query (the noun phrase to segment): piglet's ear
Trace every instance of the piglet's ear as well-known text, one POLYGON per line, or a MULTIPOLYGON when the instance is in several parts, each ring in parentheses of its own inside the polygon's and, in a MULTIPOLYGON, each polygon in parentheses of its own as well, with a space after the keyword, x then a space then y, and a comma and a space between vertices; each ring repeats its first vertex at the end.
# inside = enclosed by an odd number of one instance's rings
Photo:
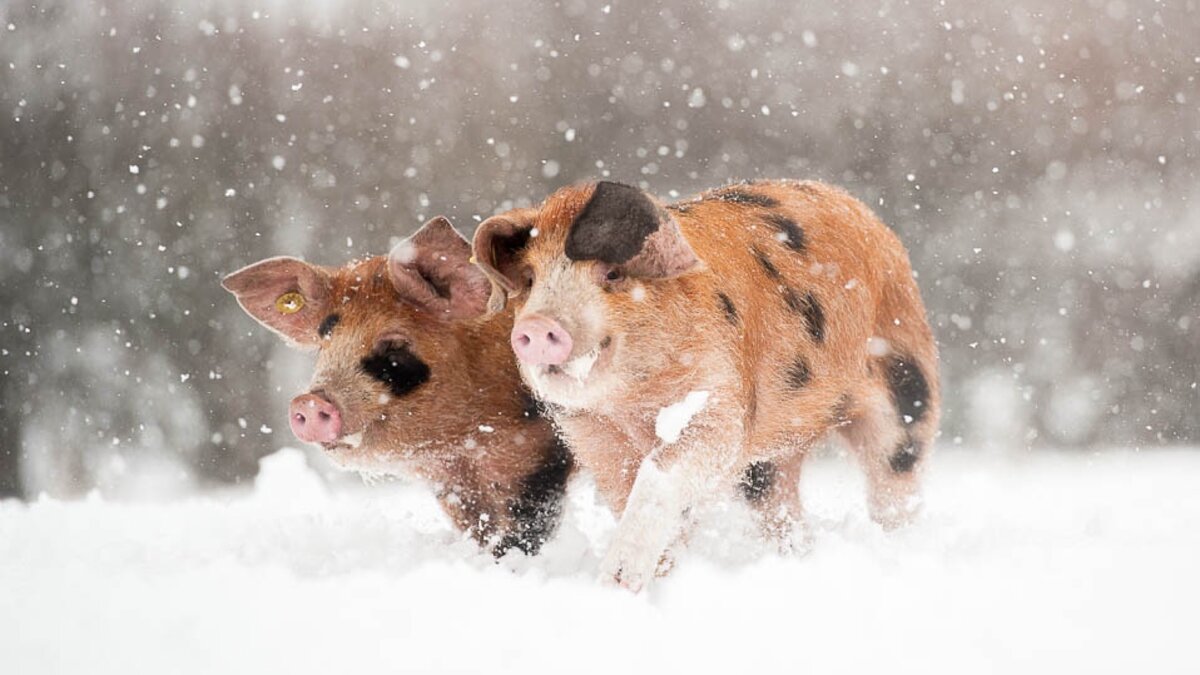
POLYGON ((454 320, 473 318, 482 315, 486 310, 489 288, 488 278, 470 262, 471 246, 446 218, 440 216, 429 221, 416 232, 393 248, 388 259, 388 272, 393 285, 405 301, 440 318, 454 320))
POLYGON ((520 257, 531 238, 536 209, 518 209, 489 218, 479 225, 473 239, 473 260, 491 283, 491 294, 487 304, 490 312, 499 312, 504 308, 508 298, 517 296, 525 289, 519 274, 520 257))
POLYGON ((329 284, 328 276, 319 268, 296 258, 278 257, 264 260, 241 269, 224 278, 222 282, 223 287, 235 295, 239 303, 250 316, 291 342, 301 346, 315 345, 318 340, 318 326, 328 312, 329 284))
POLYGON ((655 279, 675 277, 697 268, 701 263, 684 237, 677 222, 647 194, 636 187, 612 182, 600 182, 595 187, 591 197, 570 226, 565 247, 565 254, 569 259, 580 261, 593 260, 623 266, 627 274, 636 278, 655 279))

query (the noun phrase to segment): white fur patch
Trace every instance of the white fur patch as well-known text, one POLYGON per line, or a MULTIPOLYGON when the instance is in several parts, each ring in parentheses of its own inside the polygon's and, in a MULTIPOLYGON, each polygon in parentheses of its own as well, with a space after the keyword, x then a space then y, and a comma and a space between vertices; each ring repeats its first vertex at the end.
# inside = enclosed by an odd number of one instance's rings
POLYGON ((693 417, 704 408, 711 392, 705 391, 692 391, 681 401, 663 408, 658 413, 655 424, 655 434, 667 444, 676 442, 690 423, 693 417))
POLYGON ((563 372, 578 381, 583 381, 590 373, 599 356, 600 348, 598 345, 587 353, 573 359, 562 366, 563 372))

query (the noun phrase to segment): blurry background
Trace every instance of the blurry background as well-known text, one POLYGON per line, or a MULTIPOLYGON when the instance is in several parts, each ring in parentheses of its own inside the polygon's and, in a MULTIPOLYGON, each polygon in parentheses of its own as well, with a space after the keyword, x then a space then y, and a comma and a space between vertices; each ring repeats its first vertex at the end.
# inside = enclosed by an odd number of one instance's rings
POLYGON ((875 209, 908 245, 942 349, 947 398, 943 442, 987 451, 1200 443, 1200 53, 1198 0, 1018 0, 1000 3, 796 2, 613 2, 188 0, 9 1, 0 6, 0 494, 168 493, 249 478, 260 456, 290 442, 284 404, 309 376, 309 357, 291 352, 250 320, 218 285, 221 275, 265 256, 287 254, 329 265, 380 252, 432 216, 446 213, 465 234, 492 212, 536 202, 560 185, 600 176, 637 183, 668 199, 738 179, 787 176, 840 183, 875 209))

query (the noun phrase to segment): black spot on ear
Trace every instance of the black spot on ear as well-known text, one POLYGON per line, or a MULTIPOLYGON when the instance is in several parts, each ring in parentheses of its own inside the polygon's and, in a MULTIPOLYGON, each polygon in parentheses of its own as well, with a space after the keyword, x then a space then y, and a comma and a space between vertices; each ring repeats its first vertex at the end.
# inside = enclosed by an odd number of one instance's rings
POLYGON ((782 278, 778 269, 770 259, 766 253, 756 247, 752 247, 752 252, 757 262, 763 269, 767 275, 773 279, 778 280, 782 278))
POLYGON ((595 260, 611 264, 626 263, 641 251, 647 237, 658 230, 663 218, 658 206, 642 191, 632 186, 610 182, 601 182, 596 185, 592 196, 569 229, 565 249, 566 258, 574 261, 595 260))
POLYGON ((320 324, 318 328, 318 335, 322 338, 328 338, 340 320, 340 315, 336 313, 332 313, 325 317, 320 324))
POLYGON ((764 221, 772 228, 777 231, 777 238, 783 243, 795 251, 800 252, 804 251, 806 246, 806 236, 802 228, 790 217, 778 212, 772 212, 764 215, 764 221))
POLYGON ((508 503, 508 511, 513 520, 513 527, 494 548, 493 553, 498 559, 514 547, 528 555, 536 555, 558 526, 562 511, 562 501, 565 494, 566 484, 574 465, 574 460, 567 447, 560 439, 554 438, 538 468, 523 479, 519 495, 508 503))
POLYGON ((900 447, 889 457, 888 462, 891 469, 896 473, 907 473, 912 471, 915 467, 920 458, 920 450, 917 446, 906 443, 902 443, 900 447))
POLYGON ((746 469, 740 484, 744 496, 750 503, 758 503, 764 500, 769 494, 777 479, 777 469, 774 463, 765 461, 751 463, 746 469))
POLYGON ((780 204, 775 198, 749 189, 734 187, 730 187, 711 193, 710 198, 722 201, 741 205, 765 208, 775 208, 780 204))
POLYGON ((405 345, 398 343, 384 343, 370 355, 361 360, 360 366, 365 373, 388 387, 392 395, 401 397, 411 392, 427 381, 430 376, 430 368, 405 345))
POLYGON ((786 383, 788 387, 794 390, 798 390, 804 388, 811 380, 811 371, 809 366, 807 360, 802 357, 798 357, 787 370, 786 377, 786 383))
POLYGON ((920 368, 903 357, 895 356, 890 359, 887 370, 887 379, 894 403, 903 424, 907 426, 920 422, 927 413, 930 399, 930 389, 928 381, 920 368))
POLYGON ((727 320, 732 324, 737 325, 739 321, 739 314, 733 302, 726 293, 718 291, 717 296, 722 310, 727 320))
POLYGON ((790 288, 785 288, 783 293, 785 303, 790 310, 802 316, 805 322, 808 331, 814 342, 821 343, 825 336, 825 318, 823 309, 816 297, 810 292, 800 294, 790 288))

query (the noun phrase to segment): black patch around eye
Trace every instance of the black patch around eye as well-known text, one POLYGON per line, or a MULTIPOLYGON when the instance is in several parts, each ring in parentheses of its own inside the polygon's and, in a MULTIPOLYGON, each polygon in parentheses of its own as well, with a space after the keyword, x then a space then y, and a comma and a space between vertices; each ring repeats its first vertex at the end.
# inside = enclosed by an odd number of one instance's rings
POLYGON ((808 385, 811 380, 811 371, 808 362, 802 357, 798 357, 787 370, 786 377, 786 383, 789 388, 795 390, 801 389, 808 385))
POLYGON ((329 338, 334 329, 340 320, 340 315, 336 313, 332 313, 325 317, 318 327, 318 335, 322 338, 329 338))
POLYGON ((753 247, 752 252, 756 260, 770 278, 777 280, 782 279, 781 274, 778 269, 770 259, 768 255, 757 247, 753 247))
POLYGON ((741 205, 765 208, 773 208, 778 206, 779 202, 773 197, 750 190, 739 188, 726 188, 711 194, 712 199, 741 205))
POLYGON ((572 261, 596 260, 611 264, 626 263, 641 251, 647 238, 659 229, 663 216, 656 204, 642 191, 634 187, 618 183, 603 181, 597 184, 591 198, 570 227, 565 246, 565 255, 572 261))
POLYGON ((732 324, 737 325, 739 321, 739 314, 732 300, 723 292, 718 291, 717 296, 722 310, 727 320, 732 324))
POLYGON ((397 343, 386 343, 361 361, 360 366, 365 373, 388 387, 393 396, 401 397, 411 392, 430 379, 430 368, 405 345, 397 343))
POLYGON ((558 526, 562 512, 562 504, 567 482, 574 466, 574 459, 566 445, 556 437, 552 441, 539 467, 523 479, 519 495, 508 502, 508 511, 513 520, 513 527, 494 548, 493 554, 498 558, 514 547, 528 555, 536 555, 558 526))
POLYGON ((777 231, 779 240, 793 250, 799 252, 804 251, 806 246, 806 236, 802 228, 790 217, 778 212, 772 212, 764 216, 765 223, 777 231))
POLYGON ((784 288, 784 300, 789 309, 803 317, 808 331, 813 340, 818 343, 823 342, 825 335, 825 319, 823 308, 813 293, 807 292, 802 295, 790 288, 784 288))
POLYGON ((896 473, 907 473, 912 471, 915 467, 920 458, 921 452, 918 446, 906 443, 902 443, 894 453, 888 459, 889 467, 896 473))
POLYGON ((769 494, 777 479, 777 468, 773 462, 752 462, 746 469, 740 483, 743 495, 749 503, 758 503, 764 500, 769 494))
POLYGON ((927 413, 931 395, 928 381, 920 368, 903 357, 896 356, 891 358, 887 371, 888 385, 902 423, 907 426, 920 422, 927 413))

